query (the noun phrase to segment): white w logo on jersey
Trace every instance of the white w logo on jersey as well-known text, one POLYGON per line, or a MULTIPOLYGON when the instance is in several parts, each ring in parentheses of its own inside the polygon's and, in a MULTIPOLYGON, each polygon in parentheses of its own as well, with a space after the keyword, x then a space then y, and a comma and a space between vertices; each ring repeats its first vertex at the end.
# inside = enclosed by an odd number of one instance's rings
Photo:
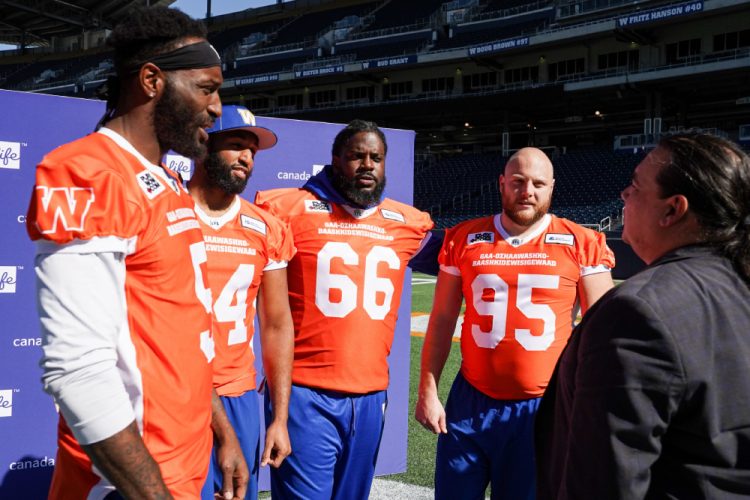
POLYGON ((50 188, 46 186, 37 186, 36 190, 41 191, 41 199, 44 216, 38 214, 36 223, 37 227, 42 234, 52 234, 58 231, 58 221, 62 222, 62 227, 67 231, 82 231, 90 206, 95 199, 93 188, 69 187, 62 187, 50 188))

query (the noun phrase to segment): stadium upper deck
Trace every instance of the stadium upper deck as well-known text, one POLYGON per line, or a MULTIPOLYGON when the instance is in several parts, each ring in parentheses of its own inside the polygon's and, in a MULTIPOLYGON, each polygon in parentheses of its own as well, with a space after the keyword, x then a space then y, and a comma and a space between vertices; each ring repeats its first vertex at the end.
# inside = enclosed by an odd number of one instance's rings
MULTIPOLYGON (((443 157, 457 152, 504 155, 527 144, 563 151, 592 146, 635 149, 648 144, 662 131, 696 126, 721 130, 735 140, 750 132, 750 0, 470 0, 407 2, 395 0, 298 0, 210 19, 210 37, 225 59, 224 102, 242 102, 259 114, 338 122, 364 116, 384 126, 417 130, 417 152, 443 157)), ((100 45, 105 33, 94 30, 71 37, 50 38, 50 48, 31 48, 26 55, 10 54, 0 58, 0 88, 91 97, 110 69, 107 51, 100 45)), ((457 201, 441 209, 457 212, 485 210, 486 203, 478 200, 472 188, 449 197, 473 195, 469 204, 457 201)), ((436 205, 427 199, 425 209, 436 205)))
MULTIPOLYGON (((725 130, 734 137, 750 117, 750 0, 625 1, 621 0, 546 0, 518 1, 468 0, 412 2, 351 0, 346 1, 297 0, 211 19, 211 37, 224 56, 226 81, 222 93, 226 102, 243 102, 261 114, 341 122, 359 114, 379 120, 384 125, 418 130, 419 147, 476 149, 475 145, 506 145, 511 150, 526 144, 565 146, 614 141, 615 135, 657 132, 674 127, 700 126, 725 130)), ((54 49, 84 47, 83 51, 64 52, 33 48, 29 54, 0 57, 0 87, 90 97, 108 72, 107 53, 98 43, 104 35, 91 32, 70 41, 52 39, 54 49)))

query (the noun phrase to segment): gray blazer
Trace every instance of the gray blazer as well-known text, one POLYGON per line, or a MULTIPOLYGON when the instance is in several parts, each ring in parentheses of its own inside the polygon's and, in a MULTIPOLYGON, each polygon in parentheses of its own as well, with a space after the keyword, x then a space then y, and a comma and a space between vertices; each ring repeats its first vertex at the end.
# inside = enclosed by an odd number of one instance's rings
POLYGON ((639 499, 643 498, 718 499, 750 497, 750 289, 726 259, 701 246, 689 246, 669 253, 606 295, 591 308, 573 334, 561 356, 540 407, 536 422, 538 499, 639 499))

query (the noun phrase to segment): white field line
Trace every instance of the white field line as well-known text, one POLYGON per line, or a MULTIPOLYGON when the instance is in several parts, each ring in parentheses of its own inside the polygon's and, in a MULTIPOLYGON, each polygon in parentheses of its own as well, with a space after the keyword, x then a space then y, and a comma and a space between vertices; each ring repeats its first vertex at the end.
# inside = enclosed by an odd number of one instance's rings
MULTIPOLYGON (((429 318, 429 314, 416 313, 411 315, 411 335, 422 336, 426 333, 429 318)), ((460 339, 463 320, 463 315, 460 315, 457 321, 453 336, 454 340, 460 339)))

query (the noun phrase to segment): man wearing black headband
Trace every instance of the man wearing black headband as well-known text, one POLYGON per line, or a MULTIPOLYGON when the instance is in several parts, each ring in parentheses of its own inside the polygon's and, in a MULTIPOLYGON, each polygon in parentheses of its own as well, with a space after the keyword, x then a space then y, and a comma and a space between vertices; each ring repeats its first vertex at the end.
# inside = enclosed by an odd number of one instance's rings
MULTIPOLYGON (((213 341, 210 322, 211 296, 206 277, 206 250, 190 197, 176 176, 161 165, 161 158, 170 149, 198 160, 206 155, 207 129, 222 112, 217 90, 223 82, 218 54, 207 44, 205 26, 180 12, 164 8, 137 9, 113 30, 108 42, 113 47, 117 78, 110 82, 107 111, 97 132, 61 147, 46 156, 38 167, 28 218, 28 233, 37 243, 36 273, 39 292, 38 302, 44 341, 42 362, 44 387, 60 407, 59 440, 50 498, 197 498, 207 473, 212 440, 212 373, 213 341)), ((227 462, 237 477, 225 482, 224 495, 244 497, 247 470, 230 428, 220 426, 221 418, 213 420, 218 443, 229 442, 227 462)))

